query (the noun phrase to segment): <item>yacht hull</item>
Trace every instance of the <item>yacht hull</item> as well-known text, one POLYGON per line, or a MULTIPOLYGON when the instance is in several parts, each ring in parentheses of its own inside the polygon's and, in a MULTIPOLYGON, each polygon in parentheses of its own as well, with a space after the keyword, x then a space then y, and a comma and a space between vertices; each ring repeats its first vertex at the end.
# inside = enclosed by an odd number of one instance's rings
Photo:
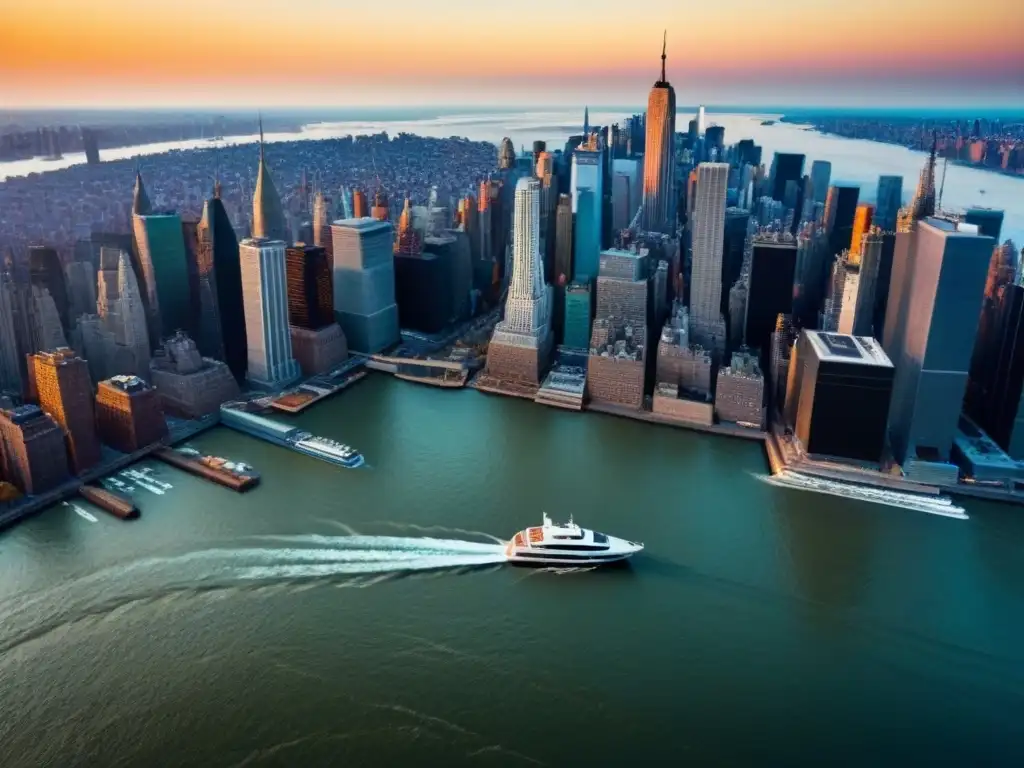
POLYGON ((633 555, 631 553, 579 558, 554 557, 541 553, 515 553, 506 555, 506 559, 509 564, 528 567, 546 567, 550 566, 569 567, 593 567, 623 562, 633 555))

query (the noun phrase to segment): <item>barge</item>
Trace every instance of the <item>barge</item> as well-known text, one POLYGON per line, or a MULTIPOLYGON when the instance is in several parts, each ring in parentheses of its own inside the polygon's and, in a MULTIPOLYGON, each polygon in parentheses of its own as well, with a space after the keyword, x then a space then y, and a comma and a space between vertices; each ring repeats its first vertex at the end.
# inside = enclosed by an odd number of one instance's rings
POLYGON ((231 462, 220 457, 204 456, 197 451, 186 449, 179 450, 164 448, 155 452, 155 457, 175 467, 194 475, 202 477, 239 492, 244 492, 254 487, 259 483, 260 477, 250 466, 239 462, 231 462))

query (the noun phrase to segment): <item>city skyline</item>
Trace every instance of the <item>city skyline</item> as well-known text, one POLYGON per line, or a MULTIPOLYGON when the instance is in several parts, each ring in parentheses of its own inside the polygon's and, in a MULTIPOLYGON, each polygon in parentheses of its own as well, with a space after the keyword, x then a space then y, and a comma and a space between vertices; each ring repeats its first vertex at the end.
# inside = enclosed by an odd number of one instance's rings
MULTIPOLYGON (((724 9, 692 9, 685 20, 674 0, 647 0, 627 18, 611 0, 596 0, 571 18, 574 34, 564 35, 559 24, 537 25, 530 32, 531 45, 508 45, 506 9, 462 0, 446 0, 446 8, 427 15, 409 0, 397 0, 383 28, 374 7, 340 7, 317 0, 295 0, 286 14, 267 0, 245 3, 227 0, 212 8, 193 0, 164 7, 148 4, 144 13, 126 0, 101 0, 86 7, 71 0, 52 0, 45 15, 29 3, 4 9, 5 23, 0 32, 0 85, 10 107, 82 106, 303 106, 313 104, 352 106, 527 103, 536 105, 632 103, 657 78, 662 31, 668 29, 668 80, 676 86, 679 104, 760 105, 1011 105, 1018 103, 1024 74, 1024 53, 1014 39, 1024 14, 1011 0, 986 0, 981 11, 1001 24, 954 28, 924 0, 902 0, 896 8, 879 0, 867 0, 841 24, 836 24, 837 2, 813 4, 792 0, 782 10, 743 0, 724 9), (282 45, 272 57, 252 39, 314 40, 313 29, 334 30, 334 46, 282 45), (780 46, 772 43, 797 33, 800 45, 780 46), (180 31, 188 20, 189 46, 180 45, 180 31), (848 46, 850 39, 871 40, 871 45, 848 46), (916 34, 904 34, 909 23, 916 34)), ((529 19, 550 16, 551 9, 537 0, 521 0, 516 12, 529 19)))

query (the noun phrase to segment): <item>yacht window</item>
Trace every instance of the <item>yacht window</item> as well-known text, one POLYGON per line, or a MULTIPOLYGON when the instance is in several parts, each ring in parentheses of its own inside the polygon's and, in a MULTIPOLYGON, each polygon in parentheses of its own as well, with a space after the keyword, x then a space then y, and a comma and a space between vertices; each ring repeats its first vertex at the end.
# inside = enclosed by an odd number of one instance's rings
POLYGON ((570 540, 579 540, 583 538, 583 534, 581 533, 578 535, 560 535, 556 534, 552 536, 553 539, 570 540))
POLYGON ((594 542, 600 544, 605 544, 609 541, 605 534, 598 532, 593 532, 593 538, 594 542))

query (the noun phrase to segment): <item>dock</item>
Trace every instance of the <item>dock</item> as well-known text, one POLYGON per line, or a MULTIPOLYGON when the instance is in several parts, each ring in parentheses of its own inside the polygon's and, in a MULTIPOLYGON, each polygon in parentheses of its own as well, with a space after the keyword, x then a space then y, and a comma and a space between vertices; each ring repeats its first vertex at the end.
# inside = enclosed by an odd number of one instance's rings
POLYGON ((139 509, 129 498, 115 492, 91 485, 85 484, 77 492, 87 501, 120 519, 125 520, 138 518, 140 513, 139 509))
POLYGON ((254 474, 241 474, 225 469, 211 466, 198 459, 190 457, 172 449, 162 448, 154 452, 154 457, 168 464, 191 474, 207 479, 238 492, 245 492, 259 484, 259 477, 254 474))
POLYGON ((271 409, 292 414, 298 414, 315 404, 345 389, 366 377, 363 361, 353 356, 343 365, 329 373, 311 377, 296 387, 290 389, 271 399, 269 403, 271 409))

